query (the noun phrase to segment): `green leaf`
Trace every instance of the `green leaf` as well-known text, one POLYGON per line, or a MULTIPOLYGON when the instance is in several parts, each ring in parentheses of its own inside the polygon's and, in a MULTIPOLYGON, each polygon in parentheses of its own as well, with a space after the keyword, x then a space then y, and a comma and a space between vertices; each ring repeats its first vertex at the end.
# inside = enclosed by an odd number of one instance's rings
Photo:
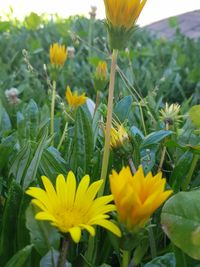
POLYGON ((87 173, 89 170, 90 163, 93 151, 93 136, 91 122, 87 114, 81 106, 77 111, 75 121, 74 135, 73 144, 73 149, 71 161, 74 171, 77 171, 78 167, 82 169, 83 173, 87 173))
POLYGON ((169 183, 172 185, 172 189, 176 192, 180 189, 182 183, 190 168, 193 157, 193 155, 190 151, 186 151, 178 160, 178 161, 174 169, 171 174, 169 179, 169 183))
POLYGON ((60 255, 59 251, 57 251, 53 249, 49 250, 51 251, 47 251, 49 252, 45 255, 44 256, 41 260, 40 263, 40 267, 57 267, 58 257, 59 259, 59 253, 60 255))
POLYGON ((132 96, 128 95, 130 96, 127 96, 120 100, 115 106, 113 110, 114 116, 114 118, 117 117, 117 120, 121 121, 119 122, 124 122, 128 117, 129 112, 131 107, 132 101, 132 96))
POLYGON ((42 21, 40 15, 39 17, 36 13, 32 12, 31 13, 31 14, 25 18, 25 26, 29 29, 36 30, 40 25, 42 21))
POLYGON ((27 208, 26 215, 26 226, 30 232, 31 241, 36 249, 40 255, 44 256, 52 247, 56 249, 58 249, 60 241, 60 235, 56 229, 51 226, 49 222, 45 221, 40 221, 35 219, 35 216, 37 208, 35 206, 31 205, 27 208))
POLYGON ((18 153, 15 158, 9 172, 9 177, 12 173, 16 180, 16 182, 21 183, 22 180, 24 176, 26 169, 27 171, 29 160, 30 162, 31 152, 31 147, 29 142, 27 142, 18 153))
POLYGON ((35 179, 39 164, 40 164, 40 159, 41 161, 42 154, 47 145, 46 140, 47 142, 48 132, 48 128, 46 128, 46 130, 41 138, 40 142, 39 142, 34 154, 34 156, 30 163, 30 164, 26 172, 25 176, 23 180, 23 188, 26 189, 34 179, 35 179))
POLYGON ((6 264, 5 267, 24 267, 30 255, 32 249, 32 245, 29 245, 27 246, 21 250, 16 253, 6 264))
POLYGON ((146 136, 141 144, 141 148, 144 148, 157 144, 165 138, 173 133, 172 131, 160 130, 161 131, 154 132, 146 136))
POLYGON ((3 267, 5 263, 12 257, 15 252, 16 240, 16 234, 17 226, 16 222, 17 222, 20 205, 23 193, 23 192, 19 184, 18 184, 13 180, 10 186, 6 203, 3 213, 2 224, 1 228, 0 241, 0 263, 1 263, 3 267))
POLYGON ((176 267, 176 260, 174 254, 175 253, 168 253, 162 256, 157 257, 151 261, 144 265, 144 267, 176 267))
POLYGON ((200 204, 199 206, 200 200, 200 190, 188 192, 181 192, 175 195, 168 200, 165 204, 162 210, 161 218, 161 222, 164 230, 167 235, 173 243, 191 257, 195 259, 200 260, 200 204))
POLYGON ((4 107, 3 107, 0 102, 0 132, 8 131, 11 130, 11 126, 12 127, 10 119, 8 114, 4 107))
POLYGON ((191 120, 195 127, 196 126, 198 128, 200 128, 200 105, 196 105, 192 107, 189 111, 189 116, 191 120))

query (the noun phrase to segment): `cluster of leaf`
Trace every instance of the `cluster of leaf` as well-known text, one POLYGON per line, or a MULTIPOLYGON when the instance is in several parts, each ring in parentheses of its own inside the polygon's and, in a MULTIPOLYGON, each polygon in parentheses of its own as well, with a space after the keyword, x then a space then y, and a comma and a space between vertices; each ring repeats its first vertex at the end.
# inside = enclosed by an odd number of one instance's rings
MULTIPOLYGON (((100 175, 104 140, 101 125, 106 116, 107 87, 102 89, 101 102, 93 118, 85 104, 72 114, 73 120, 69 120, 68 132, 62 145, 58 150, 58 145, 67 119, 57 100, 55 114, 55 138, 49 134, 50 110, 50 95, 47 81, 48 77, 44 64, 49 64, 48 51, 50 44, 57 41, 74 46, 76 50, 74 58, 68 59, 58 79, 57 92, 63 100, 66 85, 85 91, 95 101, 96 93, 93 88, 93 72, 98 61, 103 59, 109 63, 109 50, 106 39, 106 31, 102 22, 76 17, 65 20, 55 17, 50 21, 33 13, 22 22, 14 21, 0 21, 0 46, 1 50, 0 65, 0 234, 0 264, 7 267, 38 266, 56 266, 61 236, 47 223, 34 220, 34 208, 29 205, 30 199, 24 192, 30 185, 41 186, 40 175, 46 175, 54 182, 57 174, 61 173, 65 175, 70 170, 74 171, 78 180, 86 173, 90 175, 92 181, 99 179, 100 175), (16 105, 11 105, 6 98, 4 92, 13 86, 19 89, 21 102, 16 105)), ((175 40, 156 39, 144 30, 137 29, 130 42, 128 51, 120 52, 116 80, 114 104, 114 118, 126 125, 132 149, 127 155, 115 150, 111 151, 108 174, 112 168, 120 170, 123 165, 128 165, 128 158, 132 157, 137 168, 141 163, 146 173, 150 171, 156 174, 164 146, 167 150, 163 168, 169 186, 173 188, 175 194, 164 206, 162 214, 162 225, 173 243, 166 239, 160 224, 160 209, 154 216, 151 222, 157 226, 152 228, 158 258, 152 260, 152 244, 146 231, 141 242, 131 239, 127 242, 116 239, 105 231, 97 233, 93 254, 87 252, 88 238, 85 232, 78 247, 71 244, 68 259, 72 266, 119 266, 120 249, 135 249, 135 260, 143 266, 196 266, 199 259, 200 240, 198 227, 200 219, 198 204, 200 199, 199 190, 188 192, 179 192, 183 190, 194 190, 200 186, 199 153, 200 142, 199 135, 199 105, 190 110, 191 106, 199 103, 200 73, 200 41, 189 40, 178 32, 175 40), (184 117, 180 123, 170 126, 170 130, 166 130, 164 124, 159 115, 159 110, 164 107, 165 102, 179 102, 181 106, 181 113, 184 117), (186 182, 192 177, 191 183, 186 182)), ((105 192, 109 192, 108 183, 105 192)))

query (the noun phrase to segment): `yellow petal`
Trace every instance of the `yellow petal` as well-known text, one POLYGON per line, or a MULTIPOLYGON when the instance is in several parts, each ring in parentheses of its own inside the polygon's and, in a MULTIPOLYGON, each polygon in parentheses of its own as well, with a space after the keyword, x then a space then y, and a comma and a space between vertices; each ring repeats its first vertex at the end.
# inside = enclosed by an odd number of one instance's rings
POLYGON ((97 222, 94 224, 101 226, 106 229, 110 231, 119 237, 121 237, 121 232, 119 228, 115 224, 110 221, 106 220, 102 219, 104 220, 95 221, 97 222))
POLYGON ((70 171, 67 176, 66 183, 66 192, 67 190, 66 196, 66 200, 67 208, 69 208, 73 206, 74 202, 75 195, 76 191, 76 179, 74 173, 71 171, 70 171))
POLYGON ((74 227, 72 228, 71 229, 70 227, 69 232, 74 242, 77 243, 80 241, 81 235, 81 231, 80 227, 74 227))

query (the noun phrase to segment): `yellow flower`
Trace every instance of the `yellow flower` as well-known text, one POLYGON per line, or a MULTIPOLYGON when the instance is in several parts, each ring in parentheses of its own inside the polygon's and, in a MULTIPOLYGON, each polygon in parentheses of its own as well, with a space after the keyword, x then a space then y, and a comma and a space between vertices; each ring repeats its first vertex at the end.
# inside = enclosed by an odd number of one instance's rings
POLYGON ((104 0, 106 14, 107 20, 107 25, 109 37, 109 40, 111 49, 122 49, 126 48, 127 42, 129 40, 131 31, 143 8, 147 0, 104 0))
POLYGON ((57 43, 55 43, 50 46, 49 54, 51 63, 51 64, 57 66, 61 66, 61 68, 64 64, 67 58, 67 50, 65 46, 66 45, 61 45, 57 43))
POLYGON ((117 123, 115 123, 116 125, 116 127, 112 127, 111 130, 111 142, 110 140, 111 147, 116 148, 123 145, 125 141, 129 140, 128 134, 127 133, 124 127, 122 127, 124 126, 117 123))
POLYGON ((99 61, 99 62, 96 69, 96 78, 100 79, 101 80, 105 80, 107 77, 107 63, 104 61, 99 61))
POLYGON ((81 230, 84 229, 88 231, 93 237, 95 234, 95 229, 92 225, 99 225, 112 232, 120 237, 121 233, 119 229, 115 224, 108 220, 110 216, 106 213, 116 210, 115 204, 109 204, 113 199, 112 194, 94 199, 102 184, 102 180, 97 181, 89 185, 90 181, 90 176, 85 175, 78 186, 76 184, 76 179, 72 171, 69 171, 66 180, 62 174, 58 175, 56 179, 56 184, 55 188, 47 177, 42 176, 42 180, 45 190, 35 187, 31 187, 25 192, 29 195, 33 197, 32 203, 39 207, 41 210, 36 214, 35 218, 38 220, 47 220, 61 232, 70 234, 75 243, 79 243, 81 236, 81 230))
POLYGON ((112 26, 117 27, 123 27, 127 29, 127 30, 131 28, 134 24, 138 18, 147 0, 104 0, 106 15, 108 22, 112 24, 112 26))
POLYGON ((70 87, 68 86, 67 85, 66 92, 66 99, 68 103, 71 107, 77 107, 81 105, 85 104, 87 97, 86 97, 84 92, 82 95, 78 95, 78 93, 76 90, 73 94, 71 91, 70 87))
POLYGON ((123 167, 119 174, 113 170, 110 176, 111 191, 114 197, 114 201, 116 205, 119 216, 120 221, 126 225, 128 229, 135 231, 145 226, 146 223, 154 211, 171 195, 173 191, 171 190, 164 191, 165 189, 166 179, 162 178, 162 173, 160 172, 153 177, 150 171, 145 178, 142 166, 140 166, 137 172, 133 175, 132 175, 129 167, 123 167))

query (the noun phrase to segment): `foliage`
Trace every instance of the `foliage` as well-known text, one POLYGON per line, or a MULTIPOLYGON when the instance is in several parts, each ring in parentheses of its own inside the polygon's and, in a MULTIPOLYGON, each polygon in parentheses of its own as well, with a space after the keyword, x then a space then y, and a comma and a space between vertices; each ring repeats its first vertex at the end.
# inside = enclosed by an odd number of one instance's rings
MULTIPOLYGON (((46 15, 40 16, 32 12, 24 21, 10 20, 0 21, 0 117, 0 263, 7 267, 16 266, 55 266, 58 259, 60 242, 60 234, 47 223, 35 221, 33 207, 29 206, 30 198, 23 193, 30 186, 42 186, 40 175, 47 175, 54 184, 56 175, 61 173, 65 175, 72 169, 79 181, 86 173, 90 175, 92 182, 100 179, 104 139, 104 125, 106 116, 108 84, 97 93, 94 89, 94 74, 99 61, 104 59, 110 65, 106 30, 102 21, 92 20, 77 16, 63 19, 53 15, 50 21, 46 15), (58 73, 53 71, 50 65, 49 52, 50 45, 56 42, 75 47, 75 54, 73 58, 68 57, 64 66, 58 73), (95 109, 89 104, 74 109, 70 108, 65 99, 65 91, 68 84, 73 91, 85 92, 88 97, 99 104, 95 109), (52 85, 52 78, 57 76, 54 127, 54 135, 50 133, 52 85), (5 91, 16 87, 19 93, 13 101, 5 91)), ((156 173, 161 168, 167 181, 167 188, 174 189, 174 196, 167 201, 162 210, 158 210, 142 233, 133 236, 120 225, 124 238, 118 239, 112 234, 98 228, 95 240, 93 251, 88 253, 88 234, 83 232, 79 246, 70 245, 66 266, 120 266, 121 256, 120 251, 124 249, 131 250, 131 258, 140 266, 175 266, 175 262, 181 262, 179 266, 198 266, 200 244, 199 233, 199 190, 193 190, 200 186, 199 156, 200 152, 200 122, 199 115, 200 93, 200 40, 191 40, 181 34, 177 27, 175 37, 169 41, 163 38, 156 38, 145 29, 136 28, 127 49, 119 53, 114 102, 114 120, 123 124, 129 136, 129 145, 111 150, 108 174, 114 169, 119 171, 133 160, 136 168, 142 163, 145 173, 156 173), (178 123, 170 124, 163 120, 160 111, 167 103, 180 103, 180 117, 178 123), (183 257, 185 265, 181 265, 183 257)), ((104 192, 110 193, 108 182, 104 192)), ((112 220, 116 220, 116 214, 112 213, 112 220)))

